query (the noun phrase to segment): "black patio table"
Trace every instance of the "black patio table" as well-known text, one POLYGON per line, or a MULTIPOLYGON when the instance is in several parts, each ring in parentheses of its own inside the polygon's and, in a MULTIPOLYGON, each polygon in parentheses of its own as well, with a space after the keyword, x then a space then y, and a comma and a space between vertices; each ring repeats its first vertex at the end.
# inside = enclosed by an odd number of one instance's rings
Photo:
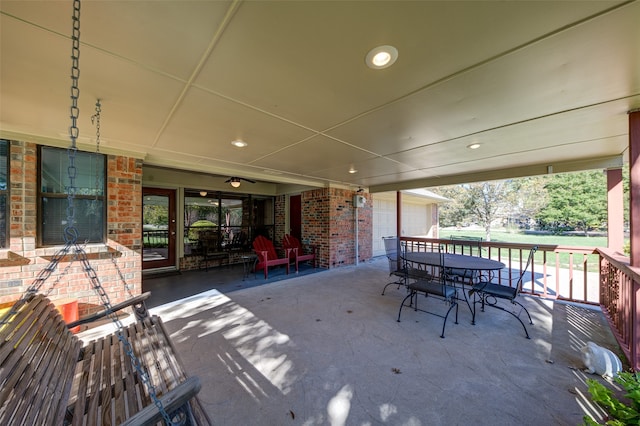
MULTIPOLYGON (((447 268, 468 270, 469 271, 484 271, 499 270, 505 268, 505 264, 495 260, 476 256, 448 253, 444 253, 444 266, 447 268)), ((403 255, 407 261, 430 266, 440 266, 440 254, 437 252, 408 252, 403 255)))
MULTIPOLYGON (((493 271, 505 268, 505 264, 495 260, 476 256, 448 253, 444 253, 444 267, 448 269, 458 269, 473 272, 478 272, 477 276, 481 276, 482 271, 493 271)), ((409 262, 429 266, 440 266, 440 252, 426 252, 406 252, 404 255, 405 260, 409 262)), ((463 287, 463 292, 464 298, 471 312, 473 312, 463 287)), ((476 274, 469 274, 471 278, 476 274)), ((470 279, 469 285, 473 284, 470 279)))

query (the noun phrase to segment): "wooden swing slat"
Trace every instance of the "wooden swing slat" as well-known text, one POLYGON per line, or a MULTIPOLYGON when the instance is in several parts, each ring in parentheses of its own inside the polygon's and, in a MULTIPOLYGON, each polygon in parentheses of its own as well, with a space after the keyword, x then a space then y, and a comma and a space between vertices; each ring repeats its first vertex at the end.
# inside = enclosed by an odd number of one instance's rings
POLYGON ((60 400, 66 401, 69 397, 72 382, 62 377, 72 377, 74 367, 80 351, 80 341, 66 330, 66 325, 54 306, 40 294, 21 306, 13 321, 3 326, 3 335, 6 340, 0 341, 1 365, 0 385, 2 389, 0 396, 0 424, 33 424, 53 421, 59 425, 64 417, 64 409, 58 406, 60 400))
MULTIPOLYGON (((82 349, 80 340, 68 330, 61 315, 52 303, 42 295, 37 295, 21 306, 16 314, 0 328, 0 425, 46 424, 59 425, 65 422, 80 425, 155 424, 162 417, 124 350, 124 345, 115 333, 88 343, 82 349)), ((188 378, 178 358, 177 353, 160 318, 153 316, 136 322, 121 330, 155 387, 156 394, 168 410, 173 410, 188 402, 197 424, 211 424, 195 396, 201 387, 197 377, 188 378)))

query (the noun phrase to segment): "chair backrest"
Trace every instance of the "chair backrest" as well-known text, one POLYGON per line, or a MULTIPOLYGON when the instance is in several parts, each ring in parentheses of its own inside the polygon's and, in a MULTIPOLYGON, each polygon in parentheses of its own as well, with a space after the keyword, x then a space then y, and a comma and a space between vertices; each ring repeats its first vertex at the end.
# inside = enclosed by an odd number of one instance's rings
POLYGON ((459 254, 463 254, 482 257, 482 245, 483 237, 473 237, 467 236, 451 235, 449 239, 451 240, 448 244, 451 248, 451 252, 459 254))
POLYGON ((210 230, 204 230, 199 235, 199 243, 202 249, 206 252, 217 251, 218 249, 218 236, 217 232, 210 230))
POLYGON ((286 234, 283 239, 283 245, 285 248, 289 248, 293 249, 294 248, 298 249, 298 253, 301 254, 303 253, 303 250, 301 242, 295 237, 289 234, 286 234))
POLYGON ((523 284, 523 280, 526 273, 529 268, 533 263, 535 252, 537 251, 538 247, 539 246, 534 246, 530 251, 530 252, 528 256, 527 262, 519 277, 516 287, 517 288, 516 295, 521 292, 523 284))
POLYGON ((389 264, 389 272, 390 274, 398 271, 402 268, 400 260, 398 256, 398 239, 394 235, 389 237, 382 237, 384 243, 386 256, 388 260, 389 264))
MULTIPOLYGON (((439 260, 438 265, 423 265, 422 273, 418 275, 441 279, 444 283, 445 279, 444 256, 446 252, 445 247, 440 244, 433 243, 425 246, 419 246, 419 252, 431 252, 439 254, 439 260)), ((409 264, 406 259, 407 247, 407 241, 401 241, 401 261, 402 267, 410 276, 416 270, 418 269, 409 264)))
MULTIPOLYGON (((260 235, 254 239, 253 244, 253 248, 260 257, 260 252, 267 251, 267 258, 270 260, 278 258, 273 243, 265 237, 260 235)), ((266 259, 262 259, 263 262, 266 259)))
POLYGON ((394 235, 389 237, 382 237, 384 243, 385 251, 386 256, 391 260, 398 260, 398 239, 394 235))

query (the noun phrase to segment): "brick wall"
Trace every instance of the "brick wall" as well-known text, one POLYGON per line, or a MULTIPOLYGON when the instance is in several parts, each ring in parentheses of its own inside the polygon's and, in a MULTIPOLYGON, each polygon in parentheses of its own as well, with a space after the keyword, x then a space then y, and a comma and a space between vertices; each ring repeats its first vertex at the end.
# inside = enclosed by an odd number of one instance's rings
POLYGON ((274 232, 274 245, 281 245, 285 234, 288 232, 285 227, 286 209, 286 198, 283 194, 279 196, 275 197, 274 204, 275 213, 274 232))
POLYGON ((355 247, 356 209, 358 220, 358 253, 360 262, 372 258, 372 201, 369 194, 364 194, 367 199, 365 207, 355 209, 353 202, 354 191, 334 188, 322 188, 302 193, 302 239, 320 248, 320 267, 331 268, 355 263, 355 247))
MULTIPOLYGON (((124 283, 120 280, 116 265, 123 275, 132 293, 138 295, 141 291, 141 281, 142 261, 141 257, 142 171, 142 160, 118 156, 107 156, 107 244, 91 244, 84 247, 88 258, 113 304, 129 298, 124 283)), ((51 257, 62 247, 36 247, 37 213, 37 145, 30 143, 12 141, 10 163, 10 224, 9 247, 0 251, 0 304, 12 302, 20 298, 41 271, 50 264, 51 257)), ((70 263, 71 258, 67 256, 59 263, 58 267, 43 284, 42 292, 55 285, 49 296, 53 301, 70 297, 79 300, 81 316, 102 303, 89 282, 79 262, 70 263)))

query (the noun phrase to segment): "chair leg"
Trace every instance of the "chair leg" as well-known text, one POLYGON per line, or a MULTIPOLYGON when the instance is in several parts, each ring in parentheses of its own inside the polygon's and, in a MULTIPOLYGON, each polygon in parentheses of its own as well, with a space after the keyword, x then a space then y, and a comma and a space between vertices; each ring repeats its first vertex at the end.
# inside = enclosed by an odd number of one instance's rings
POLYGON ((525 306, 518 302, 519 301, 514 300, 513 303, 518 304, 526 313, 529 319, 529 321, 530 325, 533 325, 532 319, 528 311, 525 306))
POLYGON ((456 311, 456 319, 455 323, 458 324, 457 315, 458 317, 458 303, 456 302, 452 302, 451 305, 444 318, 442 332, 440 336, 442 338, 444 338, 445 329, 448 316, 451 311, 454 307, 455 305, 456 311))
MULTIPOLYGON (((506 312, 511 315, 519 321, 523 328, 527 339, 531 339, 530 338, 528 331, 524 323, 519 316, 510 310, 498 305, 497 300, 494 302, 486 302, 487 305, 494 308, 502 310, 506 312)), ((527 314, 529 318, 531 326, 533 324, 530 315, 528 311, 523 305, 518 302, 514 300, 509 300, 512 304, 520 306, 527 314)), ((489 295, 480 295, 482 302, 482 311, 484 311, 485 301, 489 295)), ((475 302, 474 300, 474 312, 475 310, 475 302)), ((475 311, 474 313, 474 320, 475 318, 475 311)))
POLYGON ((384 295, 387 287, 391 285, 397 284, 398 286, 398 290, 403 284, 403 282, 401 281, 393 281, 395 282, 391 282, 385 285, 384 287, 381 295, 384 295))
MULTIPOLYGON (((406 296, 402 301, 401 305, 400 306, 397 322, 400 322, 401 313, 402 309, 405 305, 404 306, 405 301, 409 298, 413 298, 414 292, 412 292, 406 296)), ((409 306, 411 306, 410 304, 409 306)))

